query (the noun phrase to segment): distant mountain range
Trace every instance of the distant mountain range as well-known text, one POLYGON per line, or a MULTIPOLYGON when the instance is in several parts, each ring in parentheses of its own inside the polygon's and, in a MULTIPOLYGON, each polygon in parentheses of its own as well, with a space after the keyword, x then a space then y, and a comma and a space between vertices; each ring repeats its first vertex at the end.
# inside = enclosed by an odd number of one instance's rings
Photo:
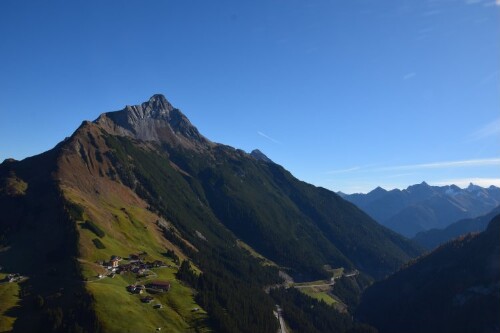
POLYGON ((443 229, 432 229, 423 232, 419 232, 413 239, 418 244, 428 249, 433 249, 440 245, 460 236, 470 233, 475 233, 484 231, 487 228, 488 224, 495 216, 500 214, 500 206, 498 206, 489 213, 485 215, 473 218, 464 219, 451 224, 447 227, 443 229))
MULTIPOLYGON (((48 152, 19 161, 7 160, 0 164, 0 279, 19 278, 19 284, 0 286, 3 297, 0 318, 1 328, 18 332, 151 332, 160 327, 169 332, 276 332, 279 324, 273 313, 277 301, 264 292, 266 286, 279 284, 284 272, 299 281, 331 278, 333 269, 342 267, 347 271, 360 271, 353 279, 365 285, 373 278, 382 278, 422 252, 418 246, 379 224, 357 207, 331 191, 302 182, 257 150, 250 153, 211 141, 198 132, 185 115, 175 108, 161 95, 153 95, 149 101, 114 112, 104 113, 94 122, 86 121, 68 138, 48 152), (151 294, 162 310, 155 310, 143 303, 135 290, 144 291, 143 285, 153 278, 170 287, 166 294, 151 294), (111 270, 112 265, 124 266, 121 274, 111 270), (138 253, 144 258, 145 263, 137 264, 138 253), (150 268, 153 262, 162 268, 150 268)), ((353 325, 350 315, 342 314, 343 331, 353 325)), ((313 332, 327 332, 316 315, 319 323, 313 332)), ((327 308, 323 314, 326 319, 335 310, 327 308)))
POLYGON ((397 333, 401 332, 414 333, 428 332, 455 333, 500 332, 500 215, 497 215, 489 224, 486 230, 480 234, 465 236, 444 245, 427 255, 415 261, 383 281, 377 282, 366 290, 357 312, 359 318, 378 328, 381 333, 397 333))
POLYGON ((474 218, 488 213, 500 204, 500 188, 493 186, 486 188, 471 184, 467 188, 462 189, 455 185, 443 186, 431 186, 423 182, 420 184, 414 185, 402 190, 396 189, 389 191, 379 187, 366 194, 348 194, 339 193, 342 197, 358 206, 381 224, 407 237, 412 238, 418 233, 427 230, 446 227, 452 223, 465 218, 474 218))

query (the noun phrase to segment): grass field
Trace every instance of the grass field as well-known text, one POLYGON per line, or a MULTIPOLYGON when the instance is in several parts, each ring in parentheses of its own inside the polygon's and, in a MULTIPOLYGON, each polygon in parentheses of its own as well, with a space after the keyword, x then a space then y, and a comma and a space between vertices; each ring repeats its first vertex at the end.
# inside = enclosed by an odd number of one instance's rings
MULTIPOLYGON (((294 283, 293 287, 300 287, 296 289, 309 296, 318 300, 321 300, 328 304, 332 306, 336 309, 341 312, 345 311, 347 307, 344 303, 331 293, 333 287, 330 280, 316 280, 318 281, 313 281, 301 283, 294 283)), ((328 271, 331 272, 333 277, 338 277, 342 276, 343 272, 343 268, 334 269, 328 268, 328 271)))
MULTIPOLYGON (((19 287, 17 283, 8 283, 0 285, 0 332, 6 332, 10 331, 15 320, 15 318, 6 315, 6 312, 10 309, 16 306, 19 299, 18 297, 19 287)), ((0 274, 0 280, 3 280, 5 278, 6 274, 0 274)))
POLYGON ((324 265, 323 267, 325 271, 326 271, 332 274, 332 277, 336 278, 340 278, 343 274, 344 273, 344 269, 343 267, 337 268, 333 268, 329 265, 324 265))
POLYGON ((314 288, 303 288, 299 289, 300 291, 309 296, 316 299, 321 300, 330 305, 332 305, 338 303, 328 292, 329 291, 325 291, 317 290, 317 289, 313 287, 314 288))
POLYGON ((278 265, 272 261, 266 258, 260 254, 247 244, 241 240, 237 240, 237 246, 248 251, 250 255, 260 260, 261 260, 262 264, 266 266, 271 266, 278 267, 278 265))
MULTIPOLYGON (((98 248, 93 241, 97 236, 82 223, 78 223, 80 250, 81 256, 79 260, 83 277, 87 280, 86 287, 94 297, 94 307, 105 332, 155 332, 156 328, 161 327, 163 332, 211 332, 206 323, 207 314, 194 300, 194 291, 177 280, 174 276, 178 269, 171 259, 164 256, 167 249, 172 249, 182 260, 186 256, 164 238, 155 223, 158 217, 147 209, 143 203, 125 188, 122 193, 108 192, 101 188, 100 197, 89 197, 82 193, 67 188, 65 194, 70 201, 85 207, 84 219, 92 220, 106 235, 99 239, 105 248, 98 248), (132 253, 147 252, 146 261, 160 260, 171 266, 151 270, 155 274, 148 278, 138 280, 135 274, 131 273, 98 279, 97 275, 106 273, 105 269, 95 262, 109 260, 113 254, 125 258, 132 253), (154 301, 150 304, 141 303, 140 298, 148 294, 138 295, 129 293, 126 289, 128 285, 137 283, 144 284, 153 279, 166 280, 172 285, 168 292, 153 295, 154 301), (161 309, 154 309, 154 304, 163 304, 161 309), (193 311, 196 307, 200 310, 193 311)), ((124 264, 126 260, 119 263, 124 264)))
POLYGON ((306 287, 308 287, 314 285, 321 285, 328 284, 331 282, 328 280, 316 280, 318 281, 313 281, 297 283, 293 283, 293 286, 306 287))
MULTIPOLYGON (((87 283, 87 287, 95 297, 96 310, 102 321, 103 327, 106 332, 154 332, 157 327, 161 327, 164 332, 195 332, 195 326, 202 332, 209 332, 208 328, 204 327, 204 321, 207 317, 205 312, 201 310, 193 313, 192 309, 200 307, 193 300, 192 291, 173 278, 173 270, 166 268, 159 268, 157 279, 163 279, 171 282, 171 288, 168 292, 157 294, 152 294, 154 301, 149 304, 141 303, 140 298, 148 294, 137 295, 127 292, 126 287, 130 282, 130 276, 123 277, 118 275, 113 278, 105 278, 95 282, 87 283), (163 304, 163 309, 154 309, 153 304, 163 304)), ((140 283, 147 283, 146 279, 140 283)))

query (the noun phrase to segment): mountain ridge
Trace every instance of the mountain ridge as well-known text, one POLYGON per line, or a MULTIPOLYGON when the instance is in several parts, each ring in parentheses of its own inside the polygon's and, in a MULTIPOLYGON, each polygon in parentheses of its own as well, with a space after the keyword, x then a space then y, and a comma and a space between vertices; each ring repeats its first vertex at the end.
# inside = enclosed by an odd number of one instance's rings
POLYGON ((442 244, 469 233, 475 233, 484 231, 487 227, 489 222, 497 215, 500 214, 500 205, 487 214, 474 218, 463 219, 453 223, 443 229, 432 229, 422 232, 420 232, 412 239, 416 242, 426 248, 431 250, 442 244))
MULTIPOLYGON (((276 324, 272 312, 274 305, 263 287, 279 283, 278 269, 284 270, 299 280, 330 277, 325 265, 361 270, 359 281, 382 277, 395 270, 407 260, 421 253, 421 248, 379 225, 363 212, 331 191, 300 181, 283 168, 257 152, 249 153, 204 139, 187 118, 156 94, 150 101, 112 113, 105 113, 92 122, 85 122, 69 137, 48 152, 16 162, 3 162, 0 168, 0 208, 10 209, 9 216, 0 218, 0 245, 9 247, 0 256, 22 259, 25 251, 38 252, 40 265, 29 269, 20 259, 5 266, 5 272, 22 272, 31 278, 19 284, 24 288, 35 288, 42 298, 53 300, 41 311, 25 311, 16 318, 35 316, 30 323, 77 330, 76 325, 87 331, 113 332, 128 329, 141 330, 141 321, 151 330, 161 321, 173 332, 181 332, 193 325, 202 331, 213 328, 223 332, 275 332, 276 324), (101 281, 93 281, 104 269, 95 262, 106 262, 113 254, 121 257, 144 252, 151 261, 167 261, 170 266, 156 273, 171 282, 172 292, 157 297, 166 305, 164 312, 145 312, 138 300, 126 292, 127 285, 135 281, 135 277, 125 274, 101 281), (54 256, 52 248, 27 247, 18 241, 19 237, 37 237, 36 228, 55 228, 54 220, 61 221, 71 238, 57 232, 51 235, 54 244, 71 247, 71 256, 65 256, 62 250, 55 250, 73 269, 71 275, 60 263, 48 264, 44 258, 54 256), (40 287, 47 278, 47 267, 51 267, 68 281, 91 279, 93 283, 81 283, 77 291, 91 298, 85 305, 64 305, 76 287, 71 285, 59 296, 40 287), (64 218, 53 218, 51 214, 38 215, 37 211, 45 182, 58 194, 45 195, 55 210, 64 210, 64 218), (180 272, 180 266, 171 260, 176 257, 190 261, 196 273, 180 272), (105 305, 124 303, 134 312, 118 323, 111 318, 123 318, 118 308, 105 305), (83 306, 89 317, 74 321, 74 316, 83 306), (47 166, 36 173, 41 185, 34 183, 33 165, 47 166), (278 267, 262 264, 259 255, 276 263, 278 267), (248 248, 253 249, 259 256, 252 255, 248 248), (182 278, 192 284, 190 288, 182 278)), ((22 321, 16 320, 13 331, 30 332, 33 328, 20 326, 22 321)), ((22 302, 33 304, 36 293, 22 298, 22 302)))
POLYGON ((383 225, 409 238, 413 237, 416 233, 434 228, 443 228, 460 219, 477 217, 488 212, 500 204, 500 188, 493 186, 486 188, 470 184, 466 189, 462 189, 455 185, 437 186, 430 186, 425 181, 402 190, 396 189, 388 191, 379 187, 366 194, 343 195, 344 198, 352 202, 365 211, 377 221, 383 225))

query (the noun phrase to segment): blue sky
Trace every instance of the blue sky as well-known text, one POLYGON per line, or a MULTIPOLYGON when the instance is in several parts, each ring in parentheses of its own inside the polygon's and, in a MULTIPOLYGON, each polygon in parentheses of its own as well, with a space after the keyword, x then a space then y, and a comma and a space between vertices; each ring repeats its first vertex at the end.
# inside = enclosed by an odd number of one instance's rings
POLYGON ((356 0, 334 1, 274 0, 256 1, 36 1, 2 0, 0 4, 0 161, 10 156, 19 159, 48 150, 75 130, 83 120, 93 120, 101 113, 144 101, 155 93, 162 93, 188 116, 204 135, 211 139, 249 151, 257 147, 302 180, 337 191, 365 192, 379 185, 386 188, 403 187, 426 180, 431 184, 455 183, 462 187, 472 180, 481 185, 500 184, 500 4, 494 0, 398 0, 390 1, 356 0))

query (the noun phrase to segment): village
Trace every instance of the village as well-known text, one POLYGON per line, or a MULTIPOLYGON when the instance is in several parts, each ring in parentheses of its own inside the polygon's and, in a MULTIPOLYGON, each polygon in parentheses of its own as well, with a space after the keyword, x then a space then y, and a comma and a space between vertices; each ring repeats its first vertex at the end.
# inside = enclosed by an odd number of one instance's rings
MULTIPOLYGON (((144 295, 139 301, 149 304, 154 302, 154 297, 150 295, 168 292, 171 287, 170 281, 158 280, 153 280, 157 275, 152 269, 167 268, 171 268, 175 266, 167 264, 160 260, 146 261, 147 253, 143 252, 138 254, 130 254, 126 259, 116 255, 112 255, 109 261, 102 261, 96 262, 106 270, 106 274, 100 274, 96 276, 98 280, 106 278, 113 278, 117 275, 122 275, 127 273, 131 274, 135 274, 136 282, 127 286, 125 290, 131 294, 144 295)), ((164 307, 161 303, 155 303, 152 308, 161 309, 164 307)), ((86 282, 94 282, 95 280, 86 282)))
POLYGON ((16 283, 24 281, 28 277, 23 276, 18 273, 12 273, 14 274, 10 274, 6 275, 4 279, 0 280, 0 284, 5 283, 16 283))

